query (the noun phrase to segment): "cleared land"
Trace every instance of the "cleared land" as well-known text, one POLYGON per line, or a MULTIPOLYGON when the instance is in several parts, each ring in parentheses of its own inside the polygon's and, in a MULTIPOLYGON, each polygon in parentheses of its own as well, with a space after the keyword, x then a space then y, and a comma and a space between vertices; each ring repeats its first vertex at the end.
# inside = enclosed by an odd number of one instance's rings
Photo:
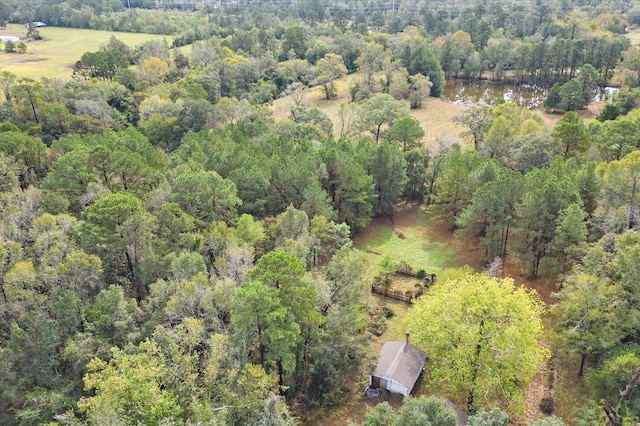
POLYGON ((422 207, 412 203, 402 203, 398 212, 393 215, 393 222, 398 230, 403 233, 406 239, 401 239, 394 231, 394 226, 388 217, 377 218, 354 238, 354 245, 361 250, 366 251, 371 265, 378 265, 385 256, 390 256, 395 262, 404 260, 416 270, 423 269, 428 273, 440 274, 447 268, 458 267, 464 264, 478 265, 476 251, 468 250, 456 240, 452 240, 451 235, 442 224, 422 207), (370 253, 373 251, 381 254, 370 253))
MULTIPOLYGON (((461 138, 460 134, 468 129, 452 121, 453 116, 467 107, 464 105, 458 104, 439 98, 428 97, 424 99, 421 108, 410 110, 410 115, 420 122, 421 126, 425 132, 423 142, 433 153, 437 152, 438 142, 444 140, 447 144, 456 141, 467 145, 471 142, 469 138, 461 138)), ((349 86, 352 81, 362 78, 361 73, 357 72, 336 80, 337 98, 330 100, 326 99, 321 87, 317 86, 309 89, 305 94, 303 104, 310 106, 315 105, 326 113, 333 122, 334 135, 339 138, 341 134, 341 122, 338 112, 341 104, 350 102, 349 86)), ((287 96, 279 98, 273 101, 270 107, 276 120, 280 120, 288 118, 290 114, 291 98, 287 96)), ((592 104, 577 113, 588 122, 596 117, 604 106, 603 102, 592 104)), ((551 128, 564 116, 560 113, 552 114, 541 111, 533 112, 540 116, 545 124, 551 128)))
MULTIPOLYGON (((19 78, 26 77, 38 80, 43 77, 67 79, 71 78, 73 66, 86 51, 98 51, 101 46, 107 42, 112 35, 132 47, 138 46, 148 40, 154 39, 161 40, 165 39, 169 45, 172 41, 172 37, 152 34, 128 33, 56 27, 43 27, 38 30, 45 39, 36 41, 26 41, 28 51, 24 54, 0 52, 0 71, 6 70, 16 74, 19 78)), ((26 35, 26 30, 23 26, 10 24, 6 30, 0 30, 0 35, 15 35, 23 39, 26 35)))
MULTIPOLYGON (((459 139, 459 135, 465 128, 451 121, 452 116, 466 107, 436 98, 429 97, 423 100, 422 108, 411 110, 411 115, 419 121, 426 134, 424 140, 425 145, 433 151, 437 146, 438 139, 459 139)), ((354 73, 337 80, 336 79, 337 93, 336 99, 326 100, 321 87, 311 87, 305 95, 304 104, 311 106, 315 105, 326 113, 334 123, 334 134, 339 137, 341 125, 338 112, 340 104, 349 102, 350 98, 348 90, 350 82, 363 77, 360 73, 354 73)), ((274 118, 280 120, 288 117, 291 101, 290 97, 284 97, 275 100, 271 106, 274 118)))
POLYGON ((626 33, 625 34, 626 37, 630 40, 632 44, 636 44, 640 43, 640 27, 639 27, 635 25, 630 28, 628 28, 626 33))
MULTIPOLYGON (((402 210, 393 215, 393 224, 389 218, 377 218, 354 238, 354 245, 361 250, 375 251, 382 254, 367 253, 370 267, 369 280, 379 271, 379 262, 388 254, 396 261, 404 259, 415 268, 423 268, 429 273, 443 274, 447 269, 468 265, 481 271, 481 252, 471 243, 467 245, 459 240, 428 210, 414 203, 402 203, 402 210), (407 238, 400 239, 394 229, 394 225, 407 238)), ((564 365, 556 360, 552 364, 544 365, 532 380, 526 394, 526 413, 520 418, 511 420, 516 424, 526 425, 543 416, 539 408, 539 402, 544 397, 552 396, 556 399, 557 414, 565 418, 570 418, 574 408, 580 405, 579 400, 584 388, 575 373, 578 365, 564 365)), ((351 398, 335 410, 329 409, 303 419, 308 424, 319 424, 323 426, 343 425, 362 420, 366 411, 386 398, 394 407, 401 405, 401 399, 394 395, 383 398, 367 398, 363 392, 368 377, 363 374, 353 386, 351 398)), ((387 330, 379 337, 371 337, 368 363, 372 363, 386 340, 403 340, 405 332, 404 320, 410 305, 372 294, 367 305, 391 308, 395 315, 387 321, 387 330)), ((553 303, 550 294, 555 288, 555 280, 551 278, 534 281, 526 280, 523 265, 511 260, 505 267, 505 275, 514 277, 517 284, 537 290, 546 303, 553 303)), ((392 289, 407 290, 415 286, 415 279, 393 276, 392 289)), ((414 390, 413 395, 431 395, 431 391, 421 379, 414 390)), ((551 318, 547 317, 545 322, 549 331, 551 318)))

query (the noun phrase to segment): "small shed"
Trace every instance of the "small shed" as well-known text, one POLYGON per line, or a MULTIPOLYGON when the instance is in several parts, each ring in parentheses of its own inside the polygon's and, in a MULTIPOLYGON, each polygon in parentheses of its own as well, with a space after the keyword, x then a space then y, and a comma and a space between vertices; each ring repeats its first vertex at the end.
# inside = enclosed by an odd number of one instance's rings
POLYGON ((47 24, 43 22, 39 21, 35 21, 33 22, 24 24, 25 28, 29 28, 30 24, 31 25, 36 28, 39 28, 47 26, 47 24))
POLYGON ((385 343, 379 355, 378 363, 375 371, 370 377, 370 389, 384 389, 394 393, 399 393, 405 396, 410 394, 418 378, 423 370, 426 356, 409 343, 408 334, 406 341, 389 341, 385 343))

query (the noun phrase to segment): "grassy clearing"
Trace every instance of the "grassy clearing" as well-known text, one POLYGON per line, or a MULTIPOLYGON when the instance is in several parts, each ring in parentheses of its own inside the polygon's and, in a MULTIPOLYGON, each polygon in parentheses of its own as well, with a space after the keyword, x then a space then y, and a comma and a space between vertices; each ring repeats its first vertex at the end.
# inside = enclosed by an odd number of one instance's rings
POLYGON ((390 218, 377 218, 354 238, 354 243, 357 248, 367 252, 371 266, 370 271, 375 275, 378 271, 378 265, 385 256, 389 256, 395 261, 404 260, 417 270, 424 269, 428 274, 433 273, 438 274, 448 268, 458 267, 464 264, 470 263, 477 267, 477 259, 470 259, 471 251, 459 243, 452 243, 452 239, 449 233, 443 229, 443 225, 429 212, 415 204, 403 204, 400 211, 393 215, 395 226, 403 233, 406 238, 401 240, 394 231, 390 218), (380 255, 371 253, 373 251, 381 253, 380 255))
MULTIPOLYGON (((152 39, 165 40, 170 44, 173 37, 151 34, 129 33, 55 27, 44 27, 39 29, 44 40, 26 42, 28 51, 24 54, 0 52, 0 70, 7 70, 21 78, 26 77, 38 80, 43 77, 67 79, 71 77, 74 65, 86 51, 97 51, 113 35, 129 46, 134 47, 152 39)), ((0 35, 15 35, 23 39, 26 35, 26 30, 22 25, 10 24, 6 30, 0 31, 0 35)))
POLYGON ((625 35, 631 42, 633 45, 640 43, 640 28, 639 28, 635 26, 634 27, 626 32, 625 35))
MULTIPOLYGON (((393 215, 393 223, 407 238, 403 240, 398 237, 389 218, 377 218, 354 238, 354 245, 363 251, 368 250, 383 252, 382 256, 367 252, 369 263, 367 279, 371 280, 379 270, 379 264, 385 254, 397 260, 404 259, 416 268, 423 268, 429 272, 438 273, 447 269, 470 263, 475 266, 477 263, 474 256, 469 256, 470 251, 463 246, 455 242, 450 232, 428 212, 414 203, 404 203, 401 210, 393 215)), ((400 407, 403 397, 396 395, 384 395, 378 398, 365 398, 363 391, 368 379, 368 367, 361 373, 361 380, 352 386, 354 392, 337 407, 333 407, 314 414, 302 420, 305 424, 326 426, 347 425, 352 422, 362 422, 365 412, 384 400, 395 407, 400 407)), ((404 322, 411 305, 372 294, 367 301, 368 306, 388 307, 393 311, 394 315, 386 321, 387 329, 381 336, 371 336, 368 362, 373 363, 385 342, 404 340, 406 330, 404 322)), ((393 276, 392 289, 414 288, 417 279, 393 276)), ((419 380, 414 389, 413 395, 430 395, 431 391, 423 380, 419 380)))
POLYGON ((385 306, 389 308, 394 312, 394 316, 387 320, 387 329, 385 333, 378 337, 373 337, 371 341, 371 351, 377 355, 386 341, 401 341, 405 339, 405 335, 406 329, 404 325, 404 321, 409 311, 410 305, 403 302, 393 300, 378 295, 372 294, 369 300, 369 303, 381 307, 385 306))
MULTIPOLYGON (((463 127, 451 121, 452 116, 466 107, 459 105, 441 99, 429 97, 423 101, 422 108, 411 110, 411 115, 419 121, 426 134, 424 140, 425 145, 431 149, 436 149, 438 138, 458 138, 460 133, 464 131, 463 127)), ((321 87, 312 87, 306 94, 304 101, 306 105, 316 105, 330 117, 334 125, 334 134, 338 136, 341 134, 340 128, 339 111, 340 104, 351 101, 348 89, 351 82, 362 77, 361 73, 353 73, 336 81, 337 91, 337 98, 327 101, 321 87)), ((278 121, 289 117, 290 97, 275 99, 271 106, 274 118, 278 121)))

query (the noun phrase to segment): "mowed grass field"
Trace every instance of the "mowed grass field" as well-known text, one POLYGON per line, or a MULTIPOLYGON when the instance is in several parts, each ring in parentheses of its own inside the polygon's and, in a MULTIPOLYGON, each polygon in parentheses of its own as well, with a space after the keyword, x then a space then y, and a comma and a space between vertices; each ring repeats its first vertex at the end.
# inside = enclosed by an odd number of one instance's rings
POLYGON ((464 245, 457 244, 458 240, 453 238, 442 223, 433 217, 433 213, 426 211, 424 207, 413 203, 402 203, 399 211, 393 214, 393 225, 388 217, 378 217, 368 226, 354 237, 354 245, 367 253, 372 273, 377 273, 377 266, 387 255, 395 262, 404 260, 416 270, 424 269, 428 275, 432 273, 441 274, 446 268, 459 267, 467 263, 476 264, 475 255, 469 257, 464 254, 471 254, 471 250, 467 250, 464 245), (402 240, 394 230, 394 223, 397 230, 405 236, 402 240))
MULTIPOLYGON (((0 57, 0 71, 6 70, 16 74, 19 78, 26 77, 38 80, 43 77, 66 79, 71 78, 73 66, 86 51, 98 51, 102 45, 108 42, 109 38, 113 35, 132 48, 152 39, 165 40, 170 44, 173 37, 153 34, 127 33, 56 27, 44 27, 39 29, 44 40, 26 42, 28 51, 24 54, 14 53, 4 53, 4 45, 0 57)), ((0 30, 0 35, 14 35, 23 39, 26 35, 26 30, 22 25, 9 24, 6 30, 0 30)))

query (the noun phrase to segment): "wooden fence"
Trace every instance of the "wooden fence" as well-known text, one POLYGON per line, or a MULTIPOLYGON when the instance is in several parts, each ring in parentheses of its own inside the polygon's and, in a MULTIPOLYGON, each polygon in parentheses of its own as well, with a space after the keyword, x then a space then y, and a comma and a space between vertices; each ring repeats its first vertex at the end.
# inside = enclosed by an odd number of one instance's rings
POLYGON ((388 289, 383 286, 373 284, 372 287, 372 292, 383 296, 402 301, 406 303, 411 303, 415 296, 414 292, 410 291, 404 292, 404 293, 398 290, 394 290, 388 289))
POLYGON ((435 282, 436 274, 430 274, 423 280, 422 284, 416 284, 416 291, 410 291, 402 292, 398 290, 393 290, 382 285, 372 284, 371 289, 372 292, 386 297, 405 302, 410 304, 413 300, 422 295, 425 290, 432 284, 435 282))

